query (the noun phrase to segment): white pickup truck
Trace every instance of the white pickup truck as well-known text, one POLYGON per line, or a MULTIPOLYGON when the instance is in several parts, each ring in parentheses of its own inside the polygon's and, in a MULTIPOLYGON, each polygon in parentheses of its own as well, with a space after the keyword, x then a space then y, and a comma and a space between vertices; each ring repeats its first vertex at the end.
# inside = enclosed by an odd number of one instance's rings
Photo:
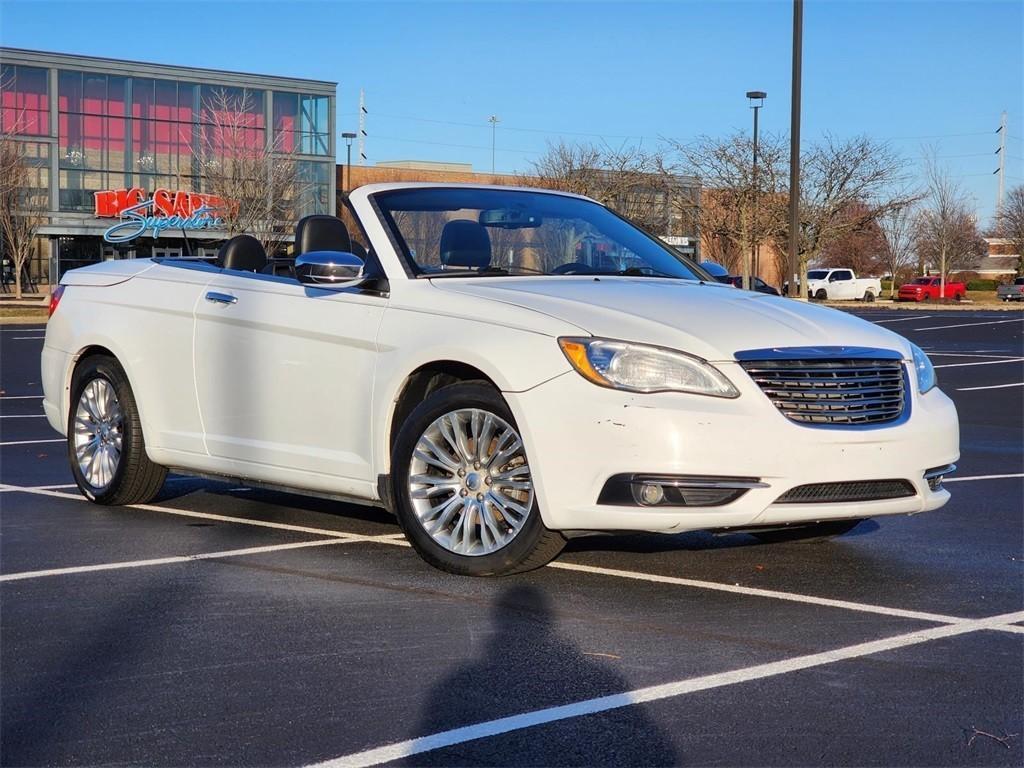
POLYGON ((808 270, 808 283, 807 292, 808 298, 820 300, 860 300, 872 302, 881 294, 881 284, 878 278, 857 278, 852 270, 848 269, 826 268, 808 270))

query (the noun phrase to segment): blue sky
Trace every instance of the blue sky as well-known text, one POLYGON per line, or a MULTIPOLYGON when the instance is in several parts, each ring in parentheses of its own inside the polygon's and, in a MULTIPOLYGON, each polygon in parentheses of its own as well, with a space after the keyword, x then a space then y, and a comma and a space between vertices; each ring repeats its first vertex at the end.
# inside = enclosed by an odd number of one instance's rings
MULTIPOLYGON (((767 90, 762 129, 784 133, 789 125, 791 3, 787 0, 755 2, 396 3, 386 2, 204 2, 64 3, 0 0, 0 43, 10 46, 332 80, 339 82, 339 130, 355 129, 359 88, 365 89, 368 109, 368 161, 419 159, 471 162, 479 171, 491 169, 489 114, 499 115, 497 171, 526 171, 549 140, 640 141, 652 146, 664 135, 682 139, 750 127, 745 91, 767 90)), ((868 134, 888 141, 916 162, 929 146, 974 197, 983 218, 991 213, 996 198, 997 129, 1001 110, 1009 113, 1007 186, 1024 182, 1024 58, 1024 2, 889 2, 808 0, 805 9, 803 136, 868 134)))

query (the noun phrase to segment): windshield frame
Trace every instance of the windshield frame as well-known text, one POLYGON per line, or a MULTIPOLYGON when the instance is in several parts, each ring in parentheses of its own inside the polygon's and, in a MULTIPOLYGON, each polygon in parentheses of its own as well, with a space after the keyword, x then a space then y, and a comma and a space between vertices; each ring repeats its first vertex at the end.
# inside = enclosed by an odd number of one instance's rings
MULTIPOLYGON (((446 279, 467 278, 477 279, 491 277, 557 277, 616 277, 620 275, 605 273, 556 274, 548 272, 511 271, 506 275, 469 268, 448 270, 442 273, 428 271, 421 268, 409 251, 404 238, 389 211, 381 205, 380 199, 397 192, 463 189, 474 189, 507 193, 542 194, 565 198, 600 207, 639 233, 650 242, 695 275, 693 281, 716 284, 715 278, 703 269, 697 261, 683 254, 622 214, 590 198, 560 191, 537 188, 493 185, 457 184, 442 184, 432 185, 417 184, 409 187, 397 187, 370 193, 368 199, 408 277, 412 279, 425 279, 442 278, 446 279)), ((650 275, 621 275, 627 277, 659 278, 677 280, 690 280, 691 278, 671 276, 658 273, 650 275)))

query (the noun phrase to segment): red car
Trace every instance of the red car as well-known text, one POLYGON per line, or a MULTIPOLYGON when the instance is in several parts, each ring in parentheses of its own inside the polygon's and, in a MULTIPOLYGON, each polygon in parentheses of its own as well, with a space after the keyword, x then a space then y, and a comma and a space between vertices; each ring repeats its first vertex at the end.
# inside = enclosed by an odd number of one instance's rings
MULTIPOLYGON (((908 283, 899 287, 898 296, 898 301, 927 301, 940 299, 941 282, 939 277, 919 277, 908 283)), ((961 282, 946 281, 945 286, 944 298, 959 301, 966 296, 967 289, 965 284, 961 282)))

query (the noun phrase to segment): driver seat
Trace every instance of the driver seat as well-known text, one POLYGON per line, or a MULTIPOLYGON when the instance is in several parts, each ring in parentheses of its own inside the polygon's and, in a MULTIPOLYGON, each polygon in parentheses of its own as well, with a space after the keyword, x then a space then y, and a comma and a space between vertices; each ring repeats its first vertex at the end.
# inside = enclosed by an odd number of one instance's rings
POLYGON ((440 240, 440 260, 443 267, 452 267, 485 269, 491 262, 492 257, 490 236, 484 226, 473 220, 454 220, 448 222, 443 228, 440 240))
POLYGON ((296 225, 294 253, 298 255, 315 251, 331 251, 352 252, 352 242, 345 223, 339 217, 328 215, 310 215, 301 219, 296 225))

